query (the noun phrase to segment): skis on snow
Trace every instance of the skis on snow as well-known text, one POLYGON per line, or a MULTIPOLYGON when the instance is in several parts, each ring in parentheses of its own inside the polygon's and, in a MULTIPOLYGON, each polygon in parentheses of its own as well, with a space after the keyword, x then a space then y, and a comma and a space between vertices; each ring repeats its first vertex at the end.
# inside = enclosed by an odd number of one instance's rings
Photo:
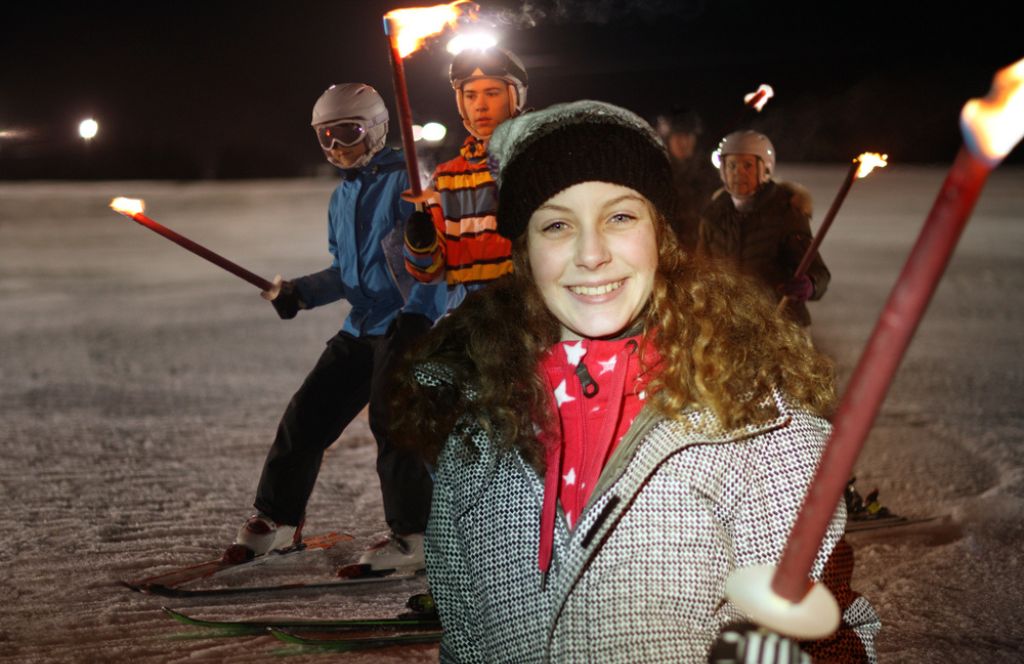
POLYGON ((323 633, 315 636, 300 634, 292 631, 270 627, 268 631, 271 635, 280 640, 290 644, 313 647, 324 650, 339 651, 350 651, 422 644, 434 644, 441 642, 442 634, 440 629, 431 631, 417 632, 407 632, 384 635, 361 636, 357 637, 323 633))
POLYGON ((265 634, 270 627, 291 633, 305 632, 342 634, 356 632, 406 632, 440 630, 441 626, 436 614, 424 614, 408 613, 395 618, 346 619, 336 620, 280 618, 262 618, 243 620, 214 620, 200 619, 163 606, 163 611, 170 617, 185 625, 210 629, 223 634, 240 635, 265 634))
POLYGON ((845 500, 847 511, 847 520, 845 532, 849 534, 935 522, 936 526, 948 525, 945 518, 940 516, 908 517, 893 513, 888 507, 882 505, 879 499, 879 492, 877 488, 873 490, 865 497, 860 494, 855 485, 856 477, 852 477, 848 482, 845 492, 845 500))
POLYGON ((425 573, 421 572, 396 572, 386 575, 344 579, 320 582, 303 582, 256 586, 239 586, 208 588, 187 588, 152 585, 147 587, 142 591, 149 594, 172 598, 193 598, 269 594, 298 594, 339 590, 356 587, 371 587, 375 585, 393 584, 398 582, 425 579, 425 573))
POLYGON ((940 517, 936 516, 926 517, 908 517, 892 514, 888 514, 884 516, 871 518, 851 519, 847 520, 846 533, 854 533, 866 531, 925 523, 938 520, 940 517))
POLYGON ((293 645, 314 647, 321 650, 350 651, 435 643, 441 641, 442 629, 432 597, 428 594, 417 594, 410 597, 406 604, 411 611, 394 618, 374 618, 333 620, 285 618, 261 618, 241 620, 218 620, 200 619, 166 607, 162 609, 171 618, 185 625, 206 629, 214 636, 246 636, 266 634, 293 645))
POLYGON ((276 551, 241 562, 227 562, 219 558, 200 563, 177 568, 170 571, 133 580, 120 581, 120 584, 136 592, 168 596, 178 596, 174 592, 185 592, 181 586, 230 571, 254 567, 270 561, 292 556, 305 552, 329 549, 338 543, 351 540, 353 536, 335 532, 305 538, 297 545, 276 551))

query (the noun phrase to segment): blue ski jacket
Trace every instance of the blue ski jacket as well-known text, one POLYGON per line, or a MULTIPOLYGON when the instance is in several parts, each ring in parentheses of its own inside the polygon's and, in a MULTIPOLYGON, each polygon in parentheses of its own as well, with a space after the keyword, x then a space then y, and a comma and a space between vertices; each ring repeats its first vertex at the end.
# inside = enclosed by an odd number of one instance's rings
POLYGON ((446 309, 446 288, 444 282, 430 284, 417 282, 405 271, 403 253, 405 223, 415 207, 399 197, 409 186, 403 156, 400 150, 387 148, 379 152, 365 167, 343 171, 344 177, 332 194, 328 210, 328 246, 333 259, 330 268, 293 280, 299 295, 309 309, 345 298, 352 307, 341 329, 354 336, 385 334, 393 319, 400 313, 420 314, 435 322, 446 309))

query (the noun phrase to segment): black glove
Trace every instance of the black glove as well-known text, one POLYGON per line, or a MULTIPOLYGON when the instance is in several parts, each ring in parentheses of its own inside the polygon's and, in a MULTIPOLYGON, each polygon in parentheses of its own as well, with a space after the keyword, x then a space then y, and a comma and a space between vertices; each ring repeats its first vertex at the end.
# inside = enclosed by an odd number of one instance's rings
POLYGON ((301 299, 292 281, 282 281, 280 290, 275 298, 271 302, 281 319, 291 319, 295 317, 300 309, 305 309, 306 305, 301 299))
POLYGON ((814 297, 814 286, 813 281, 808 275, 802 275, 799 277, 793 277, 783 283, 780 287, 781 294, 788 298, 797 302, 805 302, 814 297))
POLYGON ((436 234, 433 222, 432 217, 429 213, 416 210, 408 218, 405 230, 405 240, 413 249, 420 250, 424 250, 428 248, 435 242, 436 234))
POLYGON ((431 328, 433 324, 429 318, 421 314, 400 312, 390 324, 386 334, 392 346, 398 345, 404 348, 410 343, 426 334, 431 328))
POLYGON ((811 658, 801 650, 797 641, 787 638, 748 622, 736 622, 723 627, 709 654, 709 664, 811 664, 811 658))

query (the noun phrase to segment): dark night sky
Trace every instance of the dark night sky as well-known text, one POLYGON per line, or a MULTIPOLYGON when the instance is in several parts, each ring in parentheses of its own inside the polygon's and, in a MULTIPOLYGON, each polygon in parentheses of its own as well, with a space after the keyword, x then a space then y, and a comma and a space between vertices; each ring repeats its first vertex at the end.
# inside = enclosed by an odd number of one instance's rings
MULTIPOLYGON (((369 0, 284 1, 150 0, 140 1, 7 3, 0 29, 0 179, 49 178, 221 178, 305 175, 323 161, 307 122, 313 101, 331 82, 362 81, 379 88, 394 115, 392 86, 381 17, 388 9, 436 3, 369 0), (90 115, 100 122, 100 136, 87 146, 77 136, 78 121, 90 115)), ((735 0, 594 0, 483 0, 484 15, 501 16, 501 43, 521 56, 530 72, 529 103, 536 108, 584 97, 626 105, 649 119, 674 104, 693 106, 705 118, 707 146, 735 124, 743 95, 766 81, 778 94, 761 115, 745 121, 773 137, 782 161, 838 162, 867 150, 887 151, 894 162, 949 162, 958 147, 957 115, 967 98, 985 95, 996 69, 1024 56, 1024 39, 996 3, 961 3, 958 11, 935 4, 886 2, 844 3, 772 3, 735 0)), ((463 136, 446 76, 449 57, 441 44, 410 57, 406 65, 415 120, 445 122, 456 142, 463 136)), ((1023 162, 1019 147, 1008 161, 1023 162)), ((391 139, 400 141, 393 122, 391 139)))

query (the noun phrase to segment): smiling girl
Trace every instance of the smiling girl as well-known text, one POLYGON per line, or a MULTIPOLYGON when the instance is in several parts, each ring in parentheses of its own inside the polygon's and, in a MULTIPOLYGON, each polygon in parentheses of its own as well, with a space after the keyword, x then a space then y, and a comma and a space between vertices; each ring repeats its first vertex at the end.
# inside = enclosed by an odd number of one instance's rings
MULTIPOLYGON (((515 273, 474 295, 436 327, 416 352, 399 398, 406 439, 419 440, 436 473, 426 548, 429 581, 444 625, 442 661, 673 661, 704 661, 722 627, 744 617, 722 597, 725 579, 735 567, 777 563, 830 429, 825 417, 834 397, 832 368, 794 324, 777 315, 751 281, 681 251, 667 220, 676 210, 668 161, 652 128, 628 111, 598 102, 576 102, 521 116, 500 126, 491 139, 491 166, 499 186, 498 231, 513 241, 515 273)), ((871 661, 877 618, 868 603, 848 588, 848 548, 841 542, 845 515, 839 505, 814 567, 814 579, 825 579, 844 609, 844 626, 832 640, 808 645, 807 650, 841 661, 871 661)))

